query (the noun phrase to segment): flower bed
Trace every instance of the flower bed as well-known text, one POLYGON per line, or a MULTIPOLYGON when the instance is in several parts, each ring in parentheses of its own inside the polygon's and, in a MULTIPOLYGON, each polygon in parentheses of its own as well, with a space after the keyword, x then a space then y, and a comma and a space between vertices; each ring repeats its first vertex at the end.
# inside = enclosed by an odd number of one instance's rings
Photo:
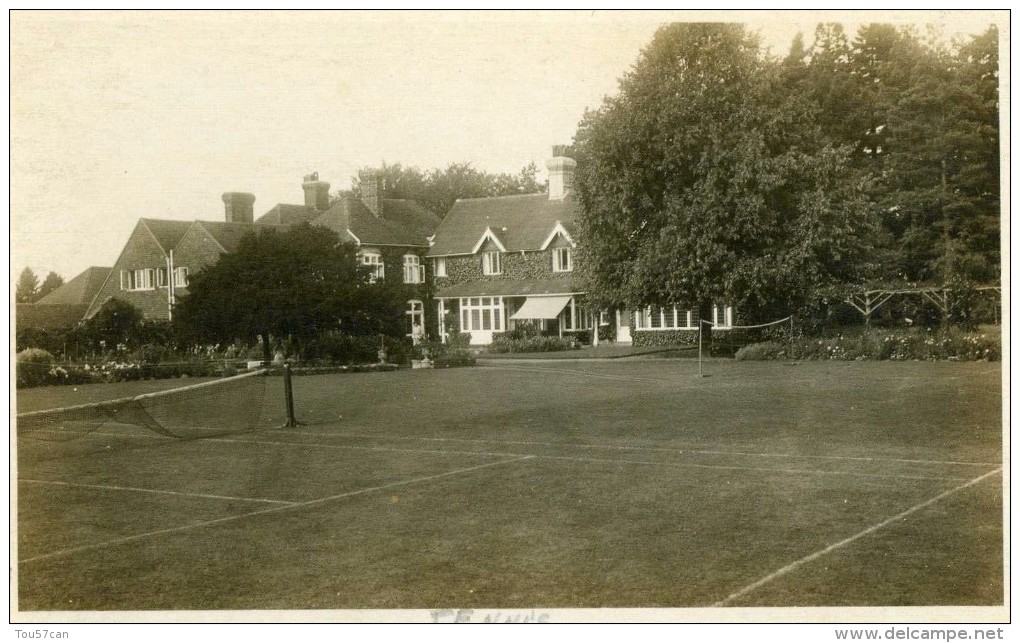
POLYGON ((571 335, 561 337, 543 335, 539 325, 529 321, 518 322, 516 329, 500 333, 494 333, 493 340, 487 348, 487 352, 495 354, 508 353, 525 353, 573 350, 580 348, 581 343, 578 337, 571 335))
POLYGON ((146 364, 127 362, 107 362, 96 365, 70 365, 19 363, 18 388, 46 385, 72 385, 190 377, 215 377, 235 374, 240 371, 235 365, 221 361, 213 362, 201 362, 146 364))
POLYGON ((769 341, 748 345, 737 351, 735 358, 741 360, 762 360, 783 359, 859 361, 863 360, 984 361, 997 361, 1001 359, 1001 343, 998 335, 993 333, 967 332, 952 328, 931 332, 921 329, 892 331, 870 330, 821 338, 800 338, 793 341, 769 341))
POLYGON ((574 350, 579 348, 580 344, 576 338, 570 337, 542 336, 531 336, 519 338, 514 338, 504 334, 494 335, 492 343, 487 348, 489 353, 523 353, 574 350))

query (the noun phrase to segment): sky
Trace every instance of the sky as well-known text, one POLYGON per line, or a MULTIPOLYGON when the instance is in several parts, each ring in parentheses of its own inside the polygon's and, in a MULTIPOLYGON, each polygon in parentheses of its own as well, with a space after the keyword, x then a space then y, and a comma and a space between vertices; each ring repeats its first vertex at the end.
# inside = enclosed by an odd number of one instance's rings
POLYGON ((347 12, 13 13, 11 17, 11 216, 11 278, 28 265, 41 279, 51 270, 69 280, 89 266, 112 266, 139 218, 223 220, 223 192, 240 191, 256 194, 255 217, 279 203, 303 203, 302 176, 315 171, 335 189, 346 188, 358 168, 388 162, 430 168, 466 161, 488 172, 515 172, 533 160, 542 169, 553 144, 569 143, 584 112, 612 93, 660 24, 674 19, 745 21, 774 53, 784 54, 798 30, 809 40, 817 21, 841 21, 852 33, 858 23, 873 21, 941 24, 950 33, 978 33, 996 19, 988 14, 876 12, 864 13, 744 12, 351 13, 347 12))

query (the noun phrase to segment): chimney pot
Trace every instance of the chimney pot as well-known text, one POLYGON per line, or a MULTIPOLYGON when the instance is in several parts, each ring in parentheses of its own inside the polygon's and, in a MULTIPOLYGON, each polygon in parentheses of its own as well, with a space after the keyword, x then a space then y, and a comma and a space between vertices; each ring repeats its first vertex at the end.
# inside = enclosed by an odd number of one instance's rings
POLYGON ((377 217, 383 217, 383 188, 381 179, 378 175, 374 175, 361 182, 361 198, 366 207, 377 217))
POLYGON ((305 197, 305 206, 311 208, 318 210, 326 210, 329 205, 329 191, 330 183, 319 180, 317 171, 305 176, 302 185, 305 197))
POLYGON ((554 145, 552 148, 552 157, 568 157, 570 153, 570 145, 554 145))
POLYGON ((253 223, 253 204, 255 200, 255 196, 250 193, 236 192, 227 192, 222 195, 222 199, 225 205, 225 218, 227 222, 253 223))
POLYGON ((549 171, 549 200, 563 200, 572 188, 576 161, 564 155, 568 152, 569 147, 564 145, 553 146, 553 157, 547 160, 546 164, 549 171))

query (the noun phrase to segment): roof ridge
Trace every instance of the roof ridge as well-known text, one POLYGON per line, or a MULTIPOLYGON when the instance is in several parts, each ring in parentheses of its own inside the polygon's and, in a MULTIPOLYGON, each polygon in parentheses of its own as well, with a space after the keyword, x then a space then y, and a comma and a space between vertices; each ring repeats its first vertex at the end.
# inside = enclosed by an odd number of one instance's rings
POLYGON ((200 219, 186 219, 164 218, 140 217, 139 221, 154 222, 179 223, 190 223, 200 219))
POLYGON ((457 202, 466 201, 495 200, 498 199, 507 199, 527 197, 542 196, 548 195, 548 192, 536 192, 532 193, 528 193, 479 197, 464 197, 456 199, 457 202))

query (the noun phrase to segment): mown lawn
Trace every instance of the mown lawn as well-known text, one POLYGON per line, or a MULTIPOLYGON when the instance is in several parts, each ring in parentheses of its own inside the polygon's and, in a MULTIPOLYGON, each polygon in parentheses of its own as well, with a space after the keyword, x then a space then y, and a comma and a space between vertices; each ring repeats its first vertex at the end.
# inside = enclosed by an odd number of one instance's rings
MULTIPOLYGON (((298 377, 294 381, 299 428, 275 429, 283 415, 280 378, 270 378, 263 431, 180 442, 126 427, 109 426, 69 445, 23 444, 19 471, 18 604, 21 610, 502 607, 694 607, 720 605, 1002 605, 1001 365, 984 363, 751 363, 711 360, 698 378, 696 361, 649 359, 633 361, 508 364, 460 369, 298 377), (805 557, 810 560, 750 591, 741 590, 805 557), (847 543, 822 556, 810 556, 846 539, 847 543), (904 511, 903 519, 872 529, 904 511)), ((19 406, 26 409, 81 400, 80 392, 35 389, 19 393, 19 406)), ((108 398, 125 396, 128 385, 109 385, 108 398)))

